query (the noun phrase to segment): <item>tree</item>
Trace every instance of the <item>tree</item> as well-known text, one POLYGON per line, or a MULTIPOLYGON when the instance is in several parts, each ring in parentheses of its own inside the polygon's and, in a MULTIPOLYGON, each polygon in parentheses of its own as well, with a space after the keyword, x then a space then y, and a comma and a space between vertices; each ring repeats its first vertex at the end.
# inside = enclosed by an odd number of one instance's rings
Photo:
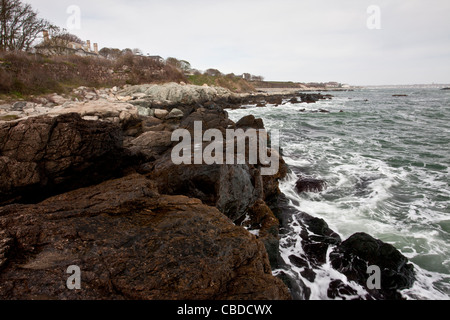
POLYGON ((86 43, 83 41, 77 36, 68 32, 66 29, 61 29, 57 27, 55 27, 49 30, 45 30, 49 33, 49 35, 48 39, 44 39, 44 41, 38 46, 51 47, 57 47, 66 48, 68 47, 70 43, 76 43, 82 45, 86 43))
POLYGON ((167 65, 169 65, 179 69, 181 69, 181 64, 179 60, 173 57, 168 57, 166 60, 167 65))
POLYGON ((203 73, 206 75, 215 77, 217 76, 221 76, 222 74, 219 70, 211 68, 207 70, 203 73))
POLYGON ((143 54, 142 50, 138 48, 136 48, 132 50, 133 54, 135 55, 142 56, 143 54))
POLYGON ((180 60, 179 62, 180 64, 180 68, 182 71, 187 72, 191 70, 192 68, 190 62, 189 62, 185 60, 180 60))
POLYGON ((23 50, 28 51, 34 42, 39 36, 43 30, 47 30, 56 28, 46 20, 38 18, 38 13, 32 9, 31 5, 27 4, 23 4, 20 0, 0 0, 0 50, 16 51, 23 50))
POLYGON ((120 49, 116 48, 108 48, 104 47, 106 48, 102 48, 99 52, 100 55, 108 59, 115 60, 113 59, 117 59, 122 55, 122 51, 120 49))

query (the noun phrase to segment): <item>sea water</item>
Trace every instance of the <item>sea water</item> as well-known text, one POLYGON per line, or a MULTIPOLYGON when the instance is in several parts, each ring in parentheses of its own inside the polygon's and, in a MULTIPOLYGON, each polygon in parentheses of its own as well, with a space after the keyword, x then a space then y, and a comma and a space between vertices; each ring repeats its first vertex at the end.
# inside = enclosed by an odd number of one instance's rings
MULTIPOLYGON (((265 107, 245 106, 241 109, 227 111, 234 122, 249 114, 263 119, 267 130, 279 129, 283 156, 291 171, 285 179, 280 182, 280 188, 289 200, 292 207, 324 220, 344 239, 357 232, 365 232, 396 247, 415 267, 417 279, 413 287, 402 291, 402 295, 407 299, 450 299, 450 91, 426 88, 402 89, 387 89, 377 88, 333 93, 333 100, 322 100, 314 104, 284 102, 281 106, 269 105, 265 107), (300 175, 326 180, 328 188, 320 193, 295 193, 294 186, 300 175), (317 112, 320 108, 330 113, 317 112)), ((290 226, 282 232, 280 244, 281 256, 290 267, 289 275, 303 281, 311 290, 310 299, 328 299, 327 290, 330 282, 339 279, 353 287, 360 295, 364 296, 364 289, 354 283, 350 283, 327 263, 315 271, 317 275, 313 283, 303 278, 298 268, 290 263, 287 257, 301 250, 301 240, 295 215, 290 226)))

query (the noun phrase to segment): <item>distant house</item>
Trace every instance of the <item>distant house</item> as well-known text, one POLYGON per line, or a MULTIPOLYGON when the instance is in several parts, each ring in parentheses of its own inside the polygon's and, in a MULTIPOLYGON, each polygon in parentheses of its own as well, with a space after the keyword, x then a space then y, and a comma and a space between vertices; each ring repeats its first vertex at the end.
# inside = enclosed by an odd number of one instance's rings
POLYGON ((252 75, 249 73, 243 73, 242 78, 249 81, 250 80, 252 79, 252 75))
POLYGON ((70 55, 72 54, 80 56, 99 56, 98 46, 97 42, 93 44, 93 51, 92 49, 90 40, 87 40, 85 44, 74 42, 69 42, 62 44, 56 44, 51 41, 48 31, 43 31, 44 41, 39 45, 35 47, 35 52, 40 54, 47 55, 70 55))
POLYGON ((324 85, 328 88, 341 88, 342 84, 341 84, 337 82, 329 82, 324 85))
POLYGON ((150 55, 147 57, 153 60, 157 61, 161 63, 164 63, 165 61, 165 59, 160 56, 150 56, 150 55))

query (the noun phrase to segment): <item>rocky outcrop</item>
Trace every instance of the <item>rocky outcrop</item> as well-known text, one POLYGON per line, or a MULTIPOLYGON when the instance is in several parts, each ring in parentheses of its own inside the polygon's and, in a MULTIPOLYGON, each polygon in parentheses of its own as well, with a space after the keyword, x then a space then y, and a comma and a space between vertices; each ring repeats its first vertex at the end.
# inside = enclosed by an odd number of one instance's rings
POLYGON ((318 274, 330 266, 347 277, 348 282, 344 283, 341 279, 333 279, 329 284, 326 295, 331 299, 353 299, 384 300, 388 299, 399 300, 403 299, 400 290, 412 287, 415 280, 413 265, 393 246, 364 233, 355 233, 343 242, 340 235, 330 228, 324 220, 299 211, 289 205, 289 200, 282 194, 279 200, 281 211, 281 229, 286 233, 284 241, 293 242, 301 249, 288 250, 289 254, 285 257, 287 261, 280 261, 278 274, 289 286, 292 296, 296 299, 310 299, 311 290, 302 279, 315 283, 318 274), (367 284, 369 279, 368 266, 378 266, 381 271, 381 289, 369 289, 367 284), (288 271, 291 266, 296 267, 302 278, 292 279, 288 271), (352 280, 363 288, 367 292, 363 294, 348 284, 352 280))
POLYGON ((175 165, 171 160, 170 151, 157 160, 151 170, 149 177, 156 181, 160 192, 168 194, 181 194, 201 199, 206 204, 217 207, 218 209, 234 221, 239 219, 246 213, 248 208, 259 198, 259 194, 254 185, 254 172, 247 164, 239 165, 220 165, 216 164, 210 165, 203 164, 199 165, 192 164, 188 165, 183 164, 179 165, 175 165))
POLYGON ((137 300, 180 299, 186 300, 239 299, 289 299, 290 295, 282 281, 272 276, 266 252, 262 243, 244 229, 235 225, 215 208, 204 205, 199 200, 182 196, 170 196, 158 194, 155 182, 137 174, 105 182, 99 185, 80 189, 50 198, 36 205, 12 205, 0 208, 0 299, 133 299, 137 300), (81 290, 68 290, 65 284, 68 277, 66 270, 71 264, 81 268, 81 290))
POLYGON ((301 100, 302 103, 315 103, 320 100, 331 99, 332 97, 330 94, 324 95, 320 93, 315 94, 311 93, 300 93, 299 96, 301 100))
POLYGON ((331 266, 346 275, 349 280, 352 280, 367 288, 368 267, 374 265, 379 267, 381 271, 381 289, 367 289, 372 296, 378 299, 402 299, 399 290, 410 288, 413 284, 415 280, 413 265, 408 263, 408 259, 404 256, 393 246, 376 239, 365 233, 356 233, 337 246, 330 255, 331 266))
POLYGON ((233 93, 227 89, 220 87, 201 86, 191 85, 186 85, 175 83, 167 83, 169 84, 157 85, 153 84, 130 86, 118 92, 118 96, 123 97, 130 97, 129 101, 135 100, 134 101, 149 108, 154 107, 166 107, 185 104, 190 105, 200 103, 212 102, 222 100, 227 100, 234 97, 238 97, 241 95, 233 93))
POLYGON ((320 192, 327 188, 327 184, 324 180, 311 178, 309 177, 305 177, 301 176, 297 181, 295 185, 295 189, 298 193, 307 192, 320 192))
POLYGON ((72 189, 93 183, 97 183, 113 176, 123 164, 124 153, 123 148, 123 135, 119 126, 105 122, 96 122, 83 120, 79 114, 71 113, 52 118, 48 117, 37 117, 17 122, 9 122, 0 125, 0 173, 1 177, 0 190, 0 203, 13 199, 23 201, 28 201, 34 199, 42 199, 53 193, 72 189))
MULTIPOLYGON (((0 211, 0 298, 7 299, 278 299, 289 299, 291 295, 282 281, 271 275, 271 264, 278 259, 278 220, 272 209, 277 203, 264 201, 279 193, 278 181, 287 171, 282 165, 277 175, 260 177, 259 165, 174 165, 170 158, 172 146, 171 133, 178 128, 193 130, 195 121, 202 121, 203 130, 215 128, 223 131, 236 126, 219 104, 229 99, 216 95, 217 101, 192 100, 192 104, 174 105, 156 102, 149 109, 145 104, 151 90, 132 97, 115 95, 116 99, 93 96, 84 102, 69 102, 58 96, 48 103, 63 105, 40 107, 28 103, 16 105, 17 120, 0 123, 1 206, 0 211), (69 265, 80 266, 82 273, 82 291, 70 291, 65 286, 66 270, 69 265), (250 223, 242 223, 248 216, 250 223), (47 116, 38 116, 42 110, 47 116)), ((262 119, 242 120, 238 127, 263 129, 262 119)))

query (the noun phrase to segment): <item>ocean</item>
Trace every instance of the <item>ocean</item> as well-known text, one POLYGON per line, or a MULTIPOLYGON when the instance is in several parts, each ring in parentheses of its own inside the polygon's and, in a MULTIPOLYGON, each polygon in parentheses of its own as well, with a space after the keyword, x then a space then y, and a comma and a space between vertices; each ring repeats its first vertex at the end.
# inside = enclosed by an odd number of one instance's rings
MULTIPOLYGON (((314 104, 294 103, 287 102, 283 105, 262 107, 250 106, 235 110, 228 110, 230 119, 236 121, 249 114, 262 118, 267 130, 280 129, 282 154, 291 171, 280 184, 281 191, 285 194, 293 208, 324 220, 344 239, 357 232, 365 232, 396 247, 414 266, 417 279, 412 287, 401 292, 406 299, 417 300, 429 299, 438 300, 450 300, 450 91, 427 88, 406 89, 402 88, 373 88, 344 92, 328 92, 334 96, 332 100, 322 100, 314 104), (299 194, 294 191, 295 183, 300 175, 321 179, 327 181, 327 189, 318 193, 310 192, 299 194), (317 112, 320 108, 330 113, 317 112)), ((317 275, 312 283, 300 274, 300 269, 290 263, 287 257, 298 249, 301 239, 293 224, 281 232, 280 248, 281 256, 289 267, 288 273, 291 277, 301 280, 311 291, 310 300, 330 299, 327 294, 329 282, 339 278, 363 295, 364 289, 350 282, 327 263, 315 271, 317 275)))

